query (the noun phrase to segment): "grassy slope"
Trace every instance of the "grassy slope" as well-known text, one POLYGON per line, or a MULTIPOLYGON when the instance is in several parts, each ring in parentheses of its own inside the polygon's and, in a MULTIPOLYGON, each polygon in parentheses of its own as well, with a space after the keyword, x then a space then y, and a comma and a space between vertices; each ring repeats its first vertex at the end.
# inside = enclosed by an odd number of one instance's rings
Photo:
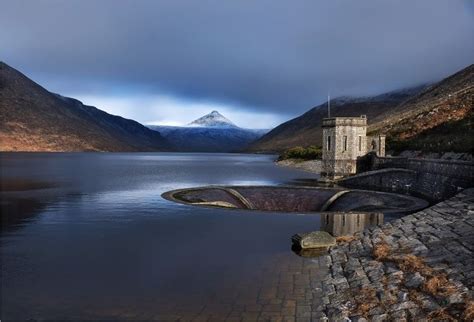
POLYGON ((387 133, 387 148, 399 152, 403 150, 421 150, 427 152, 473 152, 473 125, 472 127, 474 92, 474 64, 463 70, 428 88, 396 108, 393 112, 380 115, 369 128, 369 133, 387 133))
POLYGON ((0 62, 0 151, 154 151, 168 149, 168 143, 158 132, 150 130, 137 122, 117 116, 111 115, 91 106, 87 106, 76 100, 64 97, 51 93, 22 74, 4 63, 0 62))
MULTIPOLYGON (((436 152, 448 151, 461 152, 467 152, 472 151, 472 138, 473 134, 472 122, 474 65, 472 65, 439 82, 426 87, 421 87, 408 91, 389 93, 363 101, 343 103, 333 108, 332 116, 358 116, 362 114, 367 115, 369 123, 368 134, 383 133, 387 135, 388 149, 399 151, 406 149, 417 149, 436 152)), ((272 151, 279 152, 295 146, 321 145, 322 130, 321 126, 322 120, 326 115, 325 103, 312 109, 299 117, 282 124, 257 141, 248 150, 252 152, 265 152, 272 151)))

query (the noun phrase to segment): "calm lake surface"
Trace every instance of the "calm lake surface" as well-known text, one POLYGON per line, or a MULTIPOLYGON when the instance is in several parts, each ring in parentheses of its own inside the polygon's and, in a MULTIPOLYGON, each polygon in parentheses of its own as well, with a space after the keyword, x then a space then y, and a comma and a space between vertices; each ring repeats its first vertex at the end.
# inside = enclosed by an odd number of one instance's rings
POLYGON ((162 314, 198 314, 204 310, 231 311, 209 304, 220 302, 232 305, 245 289, 248 297, 258 297, 266 289, 272 289, 272 282, 265 279, 269 270, 287 269, 293 265, 303 265, 313 259, 302 259, 291 251, 290 238, 294 233, 319 229, 319 215, 279 214, 203 208, 173 203, 162 198, 161 193, 174 189, 212 184, 227 185, 276 185, 317 178, 314 174, 276 166, 273 162, 275 156, 235 154, 131 153, 20 153, 16 154, 1 154, 2 212, 9 211, 0 236, 1 268, 1 319, 141 318, 146 319, 162 314))

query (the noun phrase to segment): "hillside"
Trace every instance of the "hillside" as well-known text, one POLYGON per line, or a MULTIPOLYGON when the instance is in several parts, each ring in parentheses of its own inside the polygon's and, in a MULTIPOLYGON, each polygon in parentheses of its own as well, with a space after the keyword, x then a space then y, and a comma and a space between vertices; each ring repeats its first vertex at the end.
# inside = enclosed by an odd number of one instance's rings
MULTIPOLYGON (((327 117, 327 103, 325 103, 313 108, 304 114, 296 118, 286 122, 278 126, 251 145, 248 151, 255 152, 280 152, 289 148, 297 146, 309 146, 311 145, 320 146, 322 138, 322 129, 321 127, 323 118, 327 117)), ((344 97, 331 101, 331 116, 354 116, 367 115, 369 121, 386 112, 391 110, 401 103, 422 90, 426 86, 422 86, 414 88, 396 91, 373 97, 357 98, 350 98, 344 97)))
POLYGON ((396 152, 404 150, 420 150, 428 152, 474 152, 473 108, 474 104, 474 64, 439 82, 430 86, 420 93, 409 99, 393 111, 379 115, 368 129, 369 133, 386 133, 388 148, 396 152))
POLYGON ((149 128, 160 132, 170 143, 176 151, 185 152, 238 152, 248 147, 250 143, 259 138, 268 131, 264 130, 258 130, 241 128, 236 125, 217 111, 213 111, 205 115, 183 127, 173 126, 154 126, 150 125, 149 128))
MULTIPOLYGON (((447 78, 428 86, 422 86, 408 90, 398 91, 380 95, 375 97, 336 100, 331 109, 331 116, 358 116, 363 114, 367 115, 369 124, 368 134, 385 133, 387 137, 387 150, 398 152, 408 149, 421 150, 428 152, 473 152, 473 134, 472 120, 474 77, 474 64, 447 78)), ((321 126, 322 120, 327 114, 326 103, 312 109, 299 117, 282 124, 254 143, 249 150, 253 152, 281 151, 296 146, 321 145, 322 130, 321 126)))
POLYGON ((0 151, 156 151, 169 149, 169 143, 157 132, 151 130, 135 121, 112 115, 91 106, 84 105, 80 101, 55 94, 48 91, 5 63, 0 62, 0 151))

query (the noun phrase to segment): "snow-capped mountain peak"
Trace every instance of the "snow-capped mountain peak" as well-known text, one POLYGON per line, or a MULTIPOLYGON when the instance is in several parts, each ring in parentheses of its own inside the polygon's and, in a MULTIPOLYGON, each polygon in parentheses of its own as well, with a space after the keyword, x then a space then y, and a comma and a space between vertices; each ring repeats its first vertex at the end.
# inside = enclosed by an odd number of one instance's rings
POLYGON ((225 117, 217 111, 214 110, 214 111, 199 118, 188 124, 188 126, 203 127, 237 127, 234 123, 225 117))

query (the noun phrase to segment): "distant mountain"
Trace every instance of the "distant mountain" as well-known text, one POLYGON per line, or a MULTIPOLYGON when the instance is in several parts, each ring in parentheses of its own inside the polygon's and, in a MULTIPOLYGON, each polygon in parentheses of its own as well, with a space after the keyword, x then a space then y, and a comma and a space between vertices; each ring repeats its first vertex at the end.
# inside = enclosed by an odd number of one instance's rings
MULTIPOLYGON (((474 65, 472 65, 437 83, 391 92, 373 97, 352 98, 344 97, 331 101, 331 116, 352 116, 367 115, 369 124, 368 130, 369 134, 382 133, 387 134, 387 149, 396 152, 412 149, 430 152, 473 152, 474 147, 473 114, 474 65)), ((248 150, 252 152, 278 152, 296 146, 321 145, 322 133, 322 119, 327 117, 327 102, 310 110, 304 114, 280 125, 262 137, 251 145, 248 150)))
POLYGON ((214 111, 199 118, 188 124, 188 126, 214 127, 237 127, 236 125, 217 111, 214 110, 214 111))
POLYGON ((135 121, 112 115, 91 106, 84 105, 80 101, 55 94, 48 91, 5 63, 0 62, 0 151, 157 151, 170 149, 170 144, 157 132, 151 130, 135 121))
POLYGON ((194 121, 183 127, 169 126, 156 126, 150 125, 149 128, 158 131, 168 140, 175 150, 185 152, 238 152, 248 147, 249 144, 265 134, 269 130, 249 129, 240 128, 228 119, 216 111, 212 112, 194 121))

